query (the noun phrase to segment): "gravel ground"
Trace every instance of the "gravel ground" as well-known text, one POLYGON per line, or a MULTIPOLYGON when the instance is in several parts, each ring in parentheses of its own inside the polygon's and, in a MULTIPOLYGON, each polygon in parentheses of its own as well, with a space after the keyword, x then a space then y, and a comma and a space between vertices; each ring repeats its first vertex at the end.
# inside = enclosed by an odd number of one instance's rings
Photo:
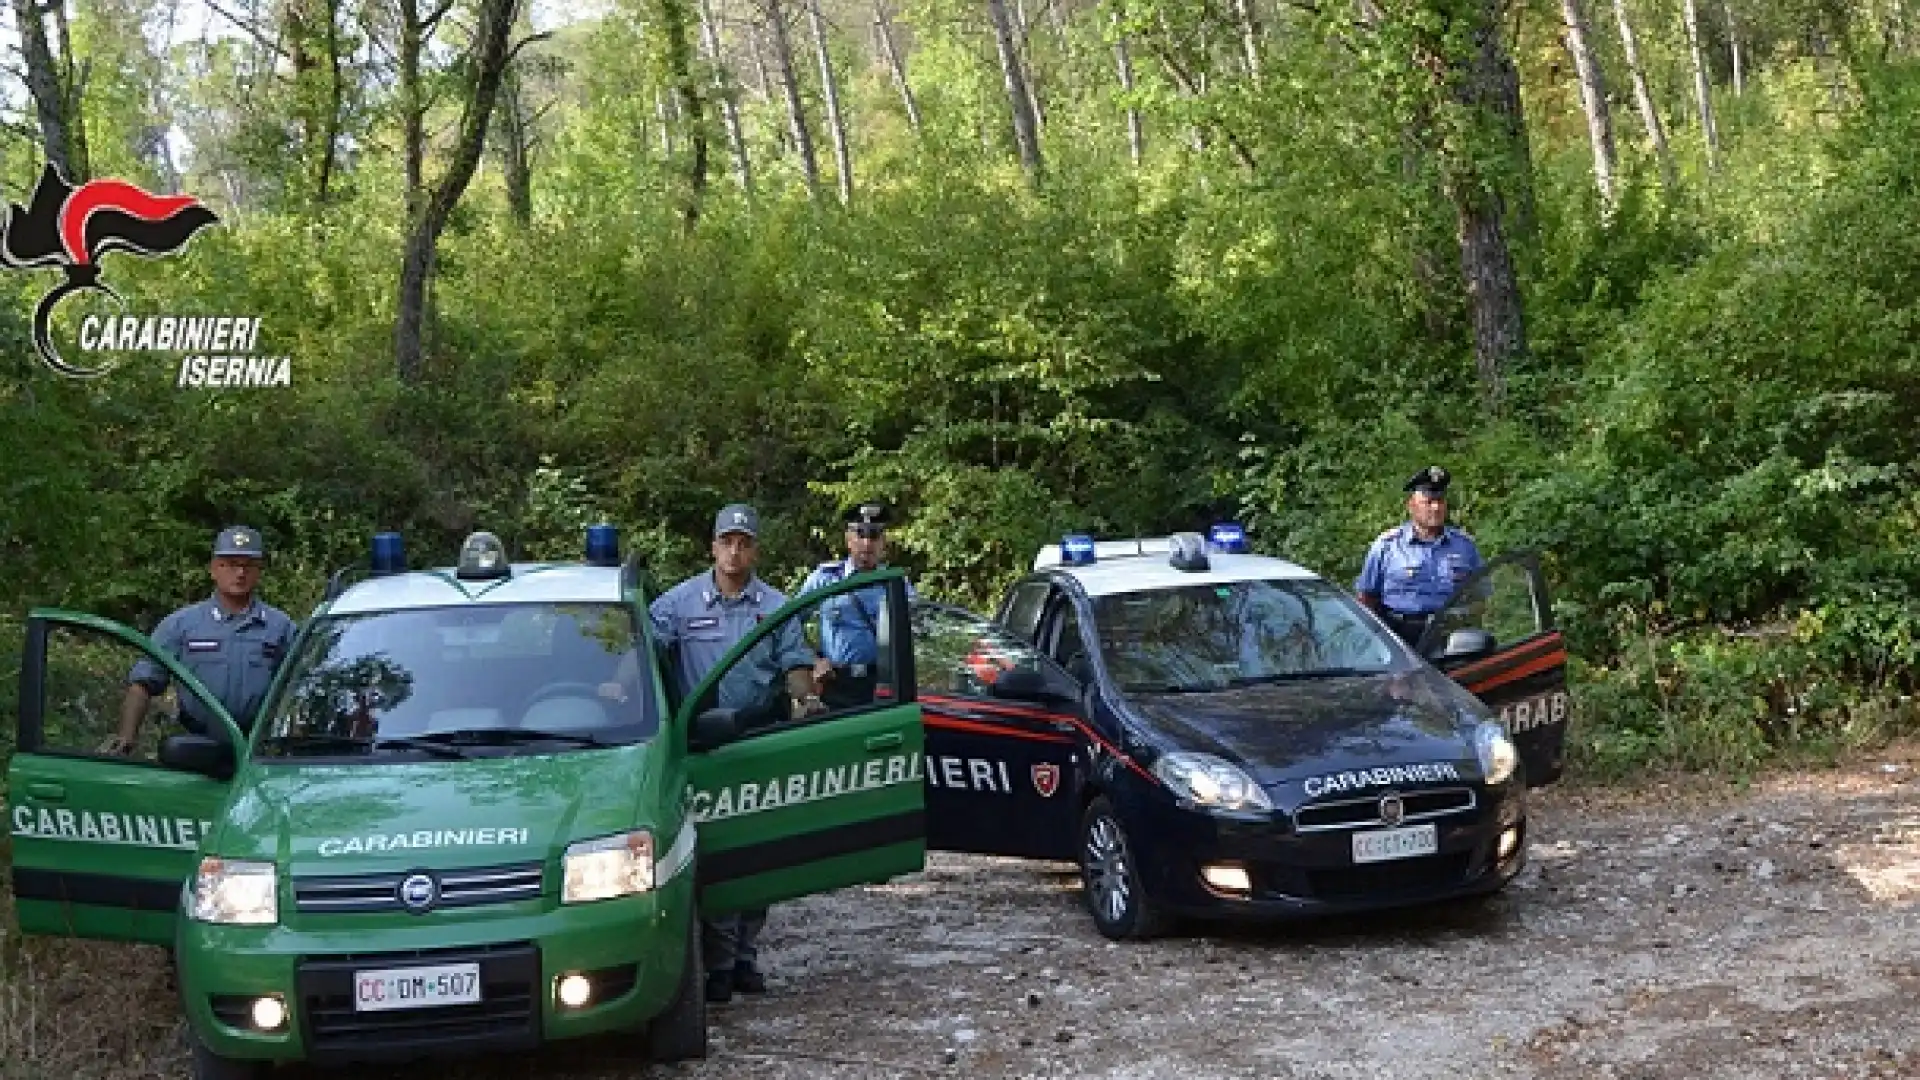
MULTIPOLYGON (((599 1079, 648 1075, 728 1079, 903 1076, 1424 1078, 1428 1077, 1663 1078, 1920 1077, 1920 1032, 1913 1020, 1920 975, 1920 745, 1904 744, 1837 770, 1769 778, 1740 793, 1695 782, 1626 792, 1557 789, 1535 794, 1532 864, 1506 893, 1485 903, 1263 930, 1198 930, 1146 944, 1113 945, 1098 936, 1081 907, 1072 867, 936 854, 923 874, 899 882, 781 905, 763 940, 771 993, 714 1010, 712 1057, 697 1065, 647 1069, 623 1040, 459 1069, 464 1076, 599 1079)), ((0 1074, 77 1076, 185 1076, 175 1014, 153 987, 159 976, 151 951, 67 946, 71 953, 40 949, 42 1008, 113 1016, 126 998, 157 1000, 108 1042, 50 1038, 0 1074), (111 981, 80 975, 75 959, 138 952, 136 967, 111 981)))

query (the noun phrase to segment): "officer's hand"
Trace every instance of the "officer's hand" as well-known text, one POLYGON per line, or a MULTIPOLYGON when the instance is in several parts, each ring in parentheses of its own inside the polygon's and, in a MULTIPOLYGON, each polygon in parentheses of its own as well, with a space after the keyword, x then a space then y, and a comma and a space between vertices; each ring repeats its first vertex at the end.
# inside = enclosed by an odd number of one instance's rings
POLYGON ((106 755, 127 757, 132 755, 134 748, 133 740, 124 739, 116 733, 105 740, 99 748, 98 752, 106 755))
POLYGON ((830 658, 820 657, 813 664, 813 675, 816 681, 824 680, 832 678, 834 674, 834 666, 830 658))

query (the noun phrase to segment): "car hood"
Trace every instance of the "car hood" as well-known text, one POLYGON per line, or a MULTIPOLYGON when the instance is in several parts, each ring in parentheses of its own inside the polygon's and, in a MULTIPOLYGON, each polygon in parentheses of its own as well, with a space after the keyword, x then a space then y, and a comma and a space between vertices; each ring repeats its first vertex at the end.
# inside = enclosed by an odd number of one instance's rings
POLYGON ((570 840, 614 833, 634 826, 641 748, 448 760, 296 764, 278 762, 247 769, 210 850, 229 858, 269 859, 297 874, 342 875, 410 869, 445 869, 543 860, 570 840))
POLYGON ((1304 680, 1204 693, 1129 695, 1128 702, 1156 735, 1162 749, 1207 752, 1234 762, 1271 793, 1293 795, 1289 803, 1371 785, 1377 769, 1381 784, 1480 779, 1481 773, 1471 734, 1485 713, 1471 697, 1436 672, 1418 671, 1385 675, 1304 680))

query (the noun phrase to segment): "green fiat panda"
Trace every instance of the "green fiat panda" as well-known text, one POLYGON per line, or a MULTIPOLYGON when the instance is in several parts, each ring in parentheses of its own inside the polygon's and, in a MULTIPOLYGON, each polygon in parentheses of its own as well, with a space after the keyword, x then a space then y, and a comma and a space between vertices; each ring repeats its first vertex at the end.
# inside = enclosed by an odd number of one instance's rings
POLYGON ((409 573, 397 534, 376 537, 370 567, 339 573, 283 660, 259 715, 236 725, 187 671, 136 631, 86 615, 39 609, 30 616, 21 672, 18 748, 8 771, 12 883, 23 933, 155 943, 171 947, 199 1079, 260 1076, 277 1061, 350 1062, 488 1053, 606 1032, 633 1033, 635 1053, 657 1061, 701 1057, 707 1049, 698 919, 915 871, 924 865, 923 736, 901 572, 866 573, 787 604, 767 617, 682 701, 671 694, 671 657, 656 643, 638 562, 621 563, 611 526, 592 527, 582 563, 514 564, 490 533, 469 537, 455 566, 409 573), (876 586, 885 594, 873 698, 821 714, 798 707, 769 658, 777 642, 816 641, 820 603, 843 592, 876 586), (149 761, 96 751, 114 730, 128 671, 143 656, 167 669, 174 684, 146 728, 161 734, 149 761), (214 738, 168 725, 187 694, 220 723, 214 738))

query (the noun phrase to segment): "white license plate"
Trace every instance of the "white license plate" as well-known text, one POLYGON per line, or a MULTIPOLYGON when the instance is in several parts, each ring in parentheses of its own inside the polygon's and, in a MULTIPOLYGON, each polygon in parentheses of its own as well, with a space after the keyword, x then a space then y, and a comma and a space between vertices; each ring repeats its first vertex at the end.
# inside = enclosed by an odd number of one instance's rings
POLYGON ((357 1011, 378 1011, 436 1007, 480 1002, 479 964, 475 963, 360 971, 354 974, 354 1003, 357 1011))
POLYGON ((1369 863, 1408 858, 1437 853, 1437 826, 1429 823, 1402 828, 1356 833, 1351 837, 1354 863, 1369 863))

